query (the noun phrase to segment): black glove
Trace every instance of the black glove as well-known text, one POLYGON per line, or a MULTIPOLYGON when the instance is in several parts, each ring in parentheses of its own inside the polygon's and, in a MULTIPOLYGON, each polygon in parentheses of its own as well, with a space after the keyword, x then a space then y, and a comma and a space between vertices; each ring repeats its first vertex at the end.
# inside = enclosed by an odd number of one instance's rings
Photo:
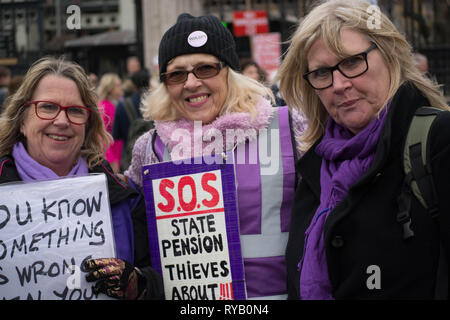
POLYGON ((86 276, 86 281, 96 281, 94 288, 94 293, 103 293, 111 297, 126 300, 142 299, 145 295, 146 291, 146 281, 140 271, 131 264, 123 260, 115 258, 102 258, 100 259, 92 259, 85 262, 85 267, 89 272, 86 276))

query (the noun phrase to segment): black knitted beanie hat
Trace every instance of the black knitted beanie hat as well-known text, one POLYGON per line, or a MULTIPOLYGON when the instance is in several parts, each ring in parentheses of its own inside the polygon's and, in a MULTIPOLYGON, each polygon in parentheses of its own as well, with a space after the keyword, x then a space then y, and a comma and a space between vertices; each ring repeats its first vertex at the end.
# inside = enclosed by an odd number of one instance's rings
POLYGON ((234 39, 230 31, 221 23, 217 17, 210 15, 195 17, 186 13, 182 13, 178 18, 176 24, 166 31, 161 40, 159 48, 158 58, 160 78, 162 80, 161 76, 166 70, 168 62, 180 55, 198 53, 204 53, 213 55, 233 69, 239 72, 239 62, 234 39))

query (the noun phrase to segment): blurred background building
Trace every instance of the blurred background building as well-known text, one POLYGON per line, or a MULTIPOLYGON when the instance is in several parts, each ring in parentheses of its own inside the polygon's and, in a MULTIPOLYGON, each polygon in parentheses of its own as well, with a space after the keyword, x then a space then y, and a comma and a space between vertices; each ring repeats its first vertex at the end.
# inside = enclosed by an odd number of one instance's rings
POLYGON ((55 55, 64 54, 82 63, 87 70, 95 72, 110 70, 119 71, 125 69, 125 64, 121 59, 137 52, 136 43, 136 20, 134 1, 126 0, 80 0, 76 1, 66 0, 0 0, 0 59, 6 59, 7 62, 0 60, 0 64, 8 64, 18 71, 27 70, 31 62, 44 55, 50 54, 55 55), (74 23, 79 17, 79 24, 74 23), (72 7, 79 11, 71 11, 72 7))
MULTIPOLYGON (((234 33, 240 57, 251 57, 267 62, 267 68, 272 68, 275 72, 277 61, 287 48, 287 41, 302 18, 318 1, 313 0, 101 0, 0 0, 0 64, 9 66, 15 74, 26 71, 31 63, 41 56, 49 54, 57 55, 64 54, 80 63, 87 71, 100 74, 110 71, 126 75, 126 57, 137 56, 152 73, 156 72, 157 51, 162 34, 175 22, 178 15, 183 12, 188 12, 196 16, 208 13, 216 15, 234 33)), ((382 11, 386 13, 406 36, 416 50, 426 55, 428 59, 430 72, 445 86, 446 94, 450 95, 450 4, 448 0, 368 0, 379 5, 382 11)))

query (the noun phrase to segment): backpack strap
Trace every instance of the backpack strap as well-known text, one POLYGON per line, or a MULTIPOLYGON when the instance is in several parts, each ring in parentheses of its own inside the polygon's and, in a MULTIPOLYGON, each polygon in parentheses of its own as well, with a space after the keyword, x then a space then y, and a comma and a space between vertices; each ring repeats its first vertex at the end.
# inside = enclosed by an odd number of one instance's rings
POLYGON ((413 237, 414 233, 411 227, 410 209, 412 196, 414 195, 426 209, 434 219, 437 215, 437 197, 431 173, 431 167, 429 159, 429 148, 428 135, 432 124, 437 114, 440 110, 435 108, 427 107, 421 107, 416 111, 409 128, 406 139, 403 156, 403 165, 405 176, 401 192, 397 200, 399 210, 397 214, 397 222, 401 224, 403 228, 403 238, 406 239, 413 237))
MULTIPOLYGON (((399 208, 400 210, 397 216, 397 221, 403 224, 404 239, 414 236, 414 232, 410 229, 411 219, 409 215, 411 200, 413 194, 436 222, 439 215, 438 206, 438 199, 431 171, 429 133, 434 120, 441 110, 430 107, 421 107, 416 112, 410 126, 406 140, 403 157, 403 166, 405 174, 405 178, 401 193, 398 199, 399 208)), ((441 240, 440 242, 439 257, 435 283, 435 288, 434 299, 447 299, 449 285, 448 262, 441 240)))
POLYGON ((431 166, 429 156, 429 146, 428 135, 433 122, 437 115, 442 110, 429 107, 422 107, 417 110, 410 126, 405 145, 403 161, 405 174, 409 179, 411 190, 414 195, 427 210, 430 215, 435 219, 438 215, 437 205, 438 201, 431 171, 431 166))

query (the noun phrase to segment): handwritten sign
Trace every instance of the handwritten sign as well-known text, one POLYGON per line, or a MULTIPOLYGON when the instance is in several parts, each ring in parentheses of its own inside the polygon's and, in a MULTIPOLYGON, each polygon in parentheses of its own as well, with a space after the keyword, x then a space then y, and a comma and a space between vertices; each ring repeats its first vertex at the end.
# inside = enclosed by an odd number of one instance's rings
POLYGON ((92 292, 92 283, 86 283, 82 262, 87 259, 105 257, 115 257, 115 252, 108 193, 105 176, 101 174, 88 176, 30 183, 20 183, 0 185, 0 299, 26 299, 65 300, 106 298, 105 294, 97 296, 92 292))
POLYGON ((244 274, 239 236, 234 169, 233 164, 221 164, 222 161, 211 161, 207 159, 196 159, 196 164, 184 164, 169 162, 143 166, 144 191, 146 202, 151 254, 153 266, 163 276, 166 300, 228 300, 237 299, 242 300, 246 298, 244 274))
POLYGON ((271 81, 273 76, 279 68, 280 63, 281 51, 281 37, 280 33, 273 33, 259 34, 252 37, 253 58, 258 64, 262 68, 267 71, 269 79, 267 80, 271 81))

